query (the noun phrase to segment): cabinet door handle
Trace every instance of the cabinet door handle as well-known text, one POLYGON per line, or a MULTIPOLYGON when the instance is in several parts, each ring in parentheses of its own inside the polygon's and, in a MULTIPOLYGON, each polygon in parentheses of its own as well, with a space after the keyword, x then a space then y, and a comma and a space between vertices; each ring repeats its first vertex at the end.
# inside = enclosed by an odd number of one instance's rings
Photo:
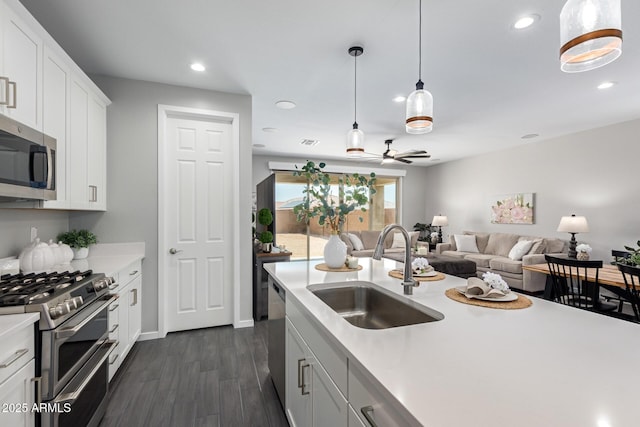
POLYGON ((137 295, 138 291, 136 287, 135 289, 132 289, 131 292, 133 293, 134 299, 133 303, 130 305, 133 306, 137 305, 138 301, 138 299, 137 295))
MULTIPOLYGON (((8 86, 13 86, 13 99, 12 103, 7 105, 7 108, 10 108, 15 109, 17 106, 17 83, 15 82, 9 81, 8 86)), ((8 97, 8 91, 7 93, 7 99, 8 97)))
POLYGON ((90 198, 89 202, 97 202, 97 186, 93 185, 89 185, 90 191, 90 198))
POLYGON ((298 386, 301 390, 301 395, 306 395, 310 394, 310 392, 306 390, 306 382, 304 376, 304 369, 310 367, 310 363, 301 363, 306 361, 304 360, 306 359, 299 359, 298 362, 298 386))
POLYGON ((372 406, 366 406, 361 408, 361 412, 371 427, 377 427, 377 425, 372 415, 373 415, 374 409, 372 406))
POLYGON ((302 364, 305 360, 304 358, 298 360, 298 388, 302 388, 304 386, 303 382, 302 373, 302 364))
POLYGON ((119 325, 120 324, 115 324, 111 330, 109 332, 110 334, 115 332, 118 329, 119 325))
POLYGON ((28 353, 29 349, 21 349, 17 351, 11 356, 11 357, 1 364, 0 363, 0 368, 6 368, 13 364, 15 362, 24 355, 28 353))
POLYGON ((4 82, 4 94, 5 94, 4 98, 5 99, 0 101, 0 105, 7 105, 9 102, 9 81, 8 77, 0 76, 0 81, 4 82))
POLYGON ((119 308, 119 304, 114 304, 116 305, 112 305, 112 307, 108 310, 111 312, 112 312, 119 308))
POLYGON ((130 271, 129 275, 132 276, 138 273, 138 270, 135 270, 131 272, 130 271))

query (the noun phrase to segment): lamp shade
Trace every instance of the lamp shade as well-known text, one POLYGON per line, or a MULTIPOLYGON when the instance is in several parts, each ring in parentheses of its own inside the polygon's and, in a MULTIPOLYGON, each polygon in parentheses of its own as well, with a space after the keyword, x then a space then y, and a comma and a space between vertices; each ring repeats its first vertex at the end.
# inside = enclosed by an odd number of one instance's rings
POLYGON ((423 84, 420 80, 416 86, 416 90, 409 95, 406 102, 406 132, 410 134, 423 134, 431 132, 433 127, 433 98, 430 92, 423 89, 423 84))
POLYGON ((579 72, 591 70, 605 65, 615 60, 622 54, 621 0, 568 0, 562 9, 560 16, 561 47, 560 52, 561 69, 565 72, 579 72))
POLYGON ((448 220, 447 216, 437 215, 438 216, 434 216, 432 222, 431 226, 447 226, 448 224, 448 220))
POLYGON ((364 134, 358 127, 357 123, 354 122, 353 129, 348 132, 347 137, 347 141, 346 152, 349 157, 358 157, 364 154, 364 134))
POLYGON ((570 215, 572 216, 562 216, 561 220, 557 229, 558 232, 579 233, 584 233, 589 232, 588 222, 584 216, 570 215))

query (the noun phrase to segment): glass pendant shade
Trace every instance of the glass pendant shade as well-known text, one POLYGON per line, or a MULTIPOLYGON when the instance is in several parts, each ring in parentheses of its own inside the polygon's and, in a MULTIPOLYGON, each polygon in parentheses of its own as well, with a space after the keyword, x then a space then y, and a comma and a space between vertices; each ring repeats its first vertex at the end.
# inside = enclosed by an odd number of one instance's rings
POLYGON ((406 102, 406 132, 410 134, 423 134, 431 132, 433 127, 433 98, 430 92, 423 89, 423 84, 420 80, 416 85, 416 90, 409 95, 406 102))
POLYGON ((346 152, 349 157, 356 157, 360 156, 364 154, 364 133, 358 129, 358 124, 354 122, 353 129, 348 132, 347 137, 347 147, 346 152))
POLYGON ((568 0, 562 9, 560 16, 561 47, 560 54, 561 70, 569 73, 586 71, 601 67, 617 59, 622 53, 621 6, 621 0, 568 0))

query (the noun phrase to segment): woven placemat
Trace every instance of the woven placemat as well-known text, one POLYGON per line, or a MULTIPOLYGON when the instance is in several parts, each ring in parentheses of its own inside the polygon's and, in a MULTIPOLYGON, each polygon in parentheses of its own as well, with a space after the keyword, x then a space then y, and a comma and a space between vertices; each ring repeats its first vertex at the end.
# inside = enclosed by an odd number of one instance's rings
POLYGON ((517 294, 518 298, 517 300, 506 302, 499 302, 471 299, 459 293, 454 287, 445 291, 446 296, 455 301, 466 304, 498 309, 521 309, 530 307, 532 305, 532 301, 527 297, 521 294, 517 294))
MULTIPOLYGON (((429 281, 436 281, 443 280, 446 276, 442 273, 438 272, 435 276, 421 277, 417 276, 413 276, 413 278, 416 282, 429 281)), ((398 270, 393 270, 389 271, 389 276, 400 279, 404 279, 404 275, 402 271, 398 270)))
POLYGON ((349 268, 345 266, 338 268, 331 268, 326 265, 326 263, 316 264, 315 267, 316 269, 321 271, 334 272, 347 272, 358 271, 363 269, 363 266, 360 265, 359 264, 357 268, 349 268))

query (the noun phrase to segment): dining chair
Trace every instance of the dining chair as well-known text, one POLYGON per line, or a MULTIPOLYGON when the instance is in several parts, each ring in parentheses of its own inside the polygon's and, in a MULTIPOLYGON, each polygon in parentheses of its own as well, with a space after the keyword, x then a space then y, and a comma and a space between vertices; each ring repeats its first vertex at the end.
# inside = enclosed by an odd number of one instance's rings
MULTIPOLYGON (((618 313, 622 313, 625 300, 618 295, 605 289, 602 294, 606 301, 610 301, 614 300, 617 301, 618 307, 618 313)), ((627 258, 631 255, 629 251, 623 250, 618 250, 612 249, 611 254, 614 259, 613 263, 616 264, 623 260, 627 258)))
POLYGON ((608 312, 614 310, 617 306, 600 301, 599 292, 599 272, 603 265, 603 260, 594 260, 584 261, 568 258, 560 258, 548 255, 544 255, 547 262, 552 282, 552 299, 559 303, 591 311, 608 312), (587 281, 587 272, 594 273, 587 281))
POLYGON ((634 315, 634 321, 640 323, 640 267, 636 267, 623 264, 617 264, 623 276, 625 284, 626 290, 629 296, 629 301, 632 307, 634 315))
POLYGON ((611 255, 613 256, 615 264, 629 257, 631 254, 630 252, 623 250, 618 250, 612 249, 611 251, 611 255))

